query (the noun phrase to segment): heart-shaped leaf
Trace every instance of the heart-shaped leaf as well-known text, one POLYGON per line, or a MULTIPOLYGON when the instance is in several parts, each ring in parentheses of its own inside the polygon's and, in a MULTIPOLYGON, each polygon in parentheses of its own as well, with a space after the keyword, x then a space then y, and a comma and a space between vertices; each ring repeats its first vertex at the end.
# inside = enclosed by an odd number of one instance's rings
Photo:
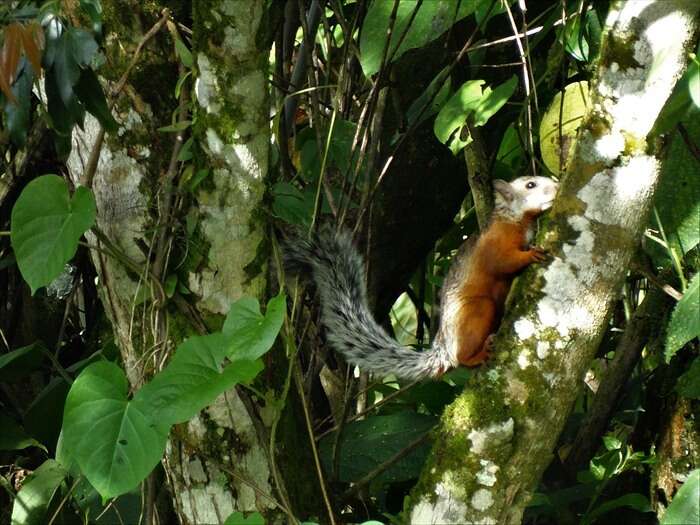
POLYGON ((39 287, 46 286, 62 272, 65 264, 75 255, 80 237, 95 223, 96 207, 92 193, 87 188, 78 187, 71 199, 66 182, 56 175, 44 175, 30 182, 21 193, 13 208, 11 216, 11 242, 21 274, 34 293, 39 287))
POLYGON ((168 425, 153 421, 151 408, 135 400, 127 400, 128 386, 127 378, 121 368, 111 362, 101 361, 88 366, 73 383, 66 401, 63 424, 63 435, 64 445, 89 481, 104 498, 116 496, 132 490, 149 474, 161 458, 164 451, 169 429, 168 425))

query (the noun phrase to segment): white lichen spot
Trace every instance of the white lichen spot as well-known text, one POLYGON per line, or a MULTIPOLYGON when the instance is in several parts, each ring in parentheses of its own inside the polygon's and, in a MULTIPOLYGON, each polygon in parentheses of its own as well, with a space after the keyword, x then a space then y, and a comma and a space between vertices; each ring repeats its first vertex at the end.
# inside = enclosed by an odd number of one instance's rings
POLYGON ((550 387, 554 387, 556 385, 557 381, 557 375, 553 373, 549 372, 545 373, 542 374, 544 378, 550 386, 550 387))
POLYGON ((492 382, 496 382, 499 380, 500 376, 500 371, 496 368, 492 368, 486 372, 486 375, 488 379, 492 382))
POLYGON ((619 226, 628 229, 638 222, 638 216, 629 213, 629 209, 646 201, 655 181, 658 171, 658 161, 653 157, 640 155, 633 158, 625 165, 606 170, 596 173, 586 185, 577 192, 577 197, 586 204, 585 217, 590 220, 609 225, 619 226))
POLYGON ((143 125, 143 121, 142 117, 133 107, 129 107, 129 109, 126 115, 123 119, 122 124, 118 129, 117 135, 122 137, 125 133, 134 129, 140 129, 143 125))
POLYGON ((515 331, 518 337, 522 341, 527 340, 535 334, 535 327, 534 323, 530 320, 526 318, 522 318, 515 321, 514 326, 515 331))
POLYGON ((537 344, 536 351, 537 357, 541 360, 546 359, 549 354, 550 350, 550 346, 549 342, 545 341, 539 341, 537 344))
POLYGON ((556 329, 561 337, 569 337, 572 330, 589 326, 592 319, 586 310, 576 304, 573 300, 579 296, 580 290, 586 286, 575 274, 571 265, 556 257, 544 272, 545 284, 543 291, 546 295, 538 302, 538 321, 542 326, 556 329))
POLYGON ((477 482, 482 485, 490 487, 494 486, 497 480, 496 474, 500 468, 500 467, 491 461, 482 459, 481 458, 480 463, 482 468, 476 475, 477 482))
POLYGON ((478 489, 473 495, 471 499, 471 505, 477 510, 482 512, 486 510, 492 506, 494 502, 493 496, 489 490, 485 489, 478 489))
POLYGON ((192 481, 200 483, 205 483, 208 479, 201 462, 198 458, 194 458, 188 463, 187 468, 189 477, 192 481))
POLYGON ((443 474, 443 479, 436 484, 434 490, 435 494, 433 498, 425 496, 416 504, 411 513, 410 522, 417 524, 431 523, 452 524, 462 524, 468 521, 469 511, 469 507, 461 500, 466 499, 463 487, 456 483, 450 473, 447 472, 443 474))
POLYGON ((485 450, 487 445, 493 447, 497 447, 502 444, 511 440, 514 429, 514 422, 513 418, 509 418, 501 423, 494 423, 485 428, 477 430, 472 430, 467 437, 472 443, 471 453, 480 454, 485 450))
POLYGON ((195 83, 195 93, 198 103, 209 113, 219 113, 221 106, 219 100, 219 91, 217 78, 208 58, 204 53, 197 54, 197 62, 199 70, 199 75, 195 83))
POLYGON ((519 354, 517 358, 517 362, 520 369, 524 370, 530 366, 530 360, 531 354, 530 350, 524 349, 519 354))
POLYGON ((565 348, 566 344, 564 340, 562 339, 557 339, 554 344, 554 348, 557 350, 562 350, 565 348))

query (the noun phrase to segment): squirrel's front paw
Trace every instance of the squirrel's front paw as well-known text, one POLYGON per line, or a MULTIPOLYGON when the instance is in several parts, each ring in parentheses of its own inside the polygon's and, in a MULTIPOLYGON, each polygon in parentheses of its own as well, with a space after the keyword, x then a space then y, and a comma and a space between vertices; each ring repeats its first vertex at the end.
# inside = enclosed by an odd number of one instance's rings
POLYGON ((544 262, 548 260, 549 256, 548 252, 541 247, 537 246, 533 246, 530 250, 531 255, 533 262, 544 262))

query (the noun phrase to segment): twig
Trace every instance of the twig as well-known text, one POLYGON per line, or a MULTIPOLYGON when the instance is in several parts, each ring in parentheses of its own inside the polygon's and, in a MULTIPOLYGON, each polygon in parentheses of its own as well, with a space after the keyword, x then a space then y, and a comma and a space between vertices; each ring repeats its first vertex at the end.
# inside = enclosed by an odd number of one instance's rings
MULTIPOLYGON (((162 16, 156 23, 142 38, 139 42, 129 64, 117 83, 115 87, 111 90, 111 98, 116 97, 123 89, 131 71, 136 64, 143 47, 151 38, 157 34, 170 18, 170 12, 167 8, 162 10, 162 16)), ((87 165, 82 175, 80 183, 87 188, 91 188, 97 168, 105 134, 104 128, 100 125, 95 141, 91 150, 87 165)))
POLYGON ((532 175, 536 175, 536 168, 534 160, 534 143, 532 131, 532 114, 531 103, 530 80, 530 75, 528 63, 519 32, 516 25, 509 2, 503 2, 513 30, 516 44, 521 60, 523 72, 523 83, 525 91, 526 109, 526 119, 528 143, 528 152, 531 164, 532 175))
POLYGON ((166 8, 161 11, 161 17, 142 38, 137 45, 131 60, 126 69, 111 92, 112 97, 118 95, 123 89, 131 71, 137 62, 142 49, 146 43, 158 33, 166 23, 170 20, 171 16, 169 9, 166 8))
POLYGON ((317 448, 314 436, 308 407, 303 387, 303 382, 298 367, 294 367, 294 379, 300 398, 304 414, 305 422, 308 434, 317 475, 323 498, 327 510, 329 521, 332 525, 336 523, 333 510, 328 494, 317 448))
POLYGON ((422 444, 427 441, 430 435, 428 431, 418 438, 414 440, 401 450, 375 468, 355 483, 347 490, 343 493, 343 499, 348 499, 361 490, 375 478, 406 456, 422 444))

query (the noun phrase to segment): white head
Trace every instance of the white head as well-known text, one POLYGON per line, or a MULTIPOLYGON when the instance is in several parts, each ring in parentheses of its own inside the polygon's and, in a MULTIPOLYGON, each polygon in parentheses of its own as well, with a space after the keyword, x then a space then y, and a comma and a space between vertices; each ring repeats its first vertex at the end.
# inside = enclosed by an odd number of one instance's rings
POLYGON ((537 216, 551 207, 558 188, 558 183, 548 177, 534 176, 524 176, 509 182, 499 179, 494 180, 495 214, 501 217, 520 221, 526 214, 537 216))

